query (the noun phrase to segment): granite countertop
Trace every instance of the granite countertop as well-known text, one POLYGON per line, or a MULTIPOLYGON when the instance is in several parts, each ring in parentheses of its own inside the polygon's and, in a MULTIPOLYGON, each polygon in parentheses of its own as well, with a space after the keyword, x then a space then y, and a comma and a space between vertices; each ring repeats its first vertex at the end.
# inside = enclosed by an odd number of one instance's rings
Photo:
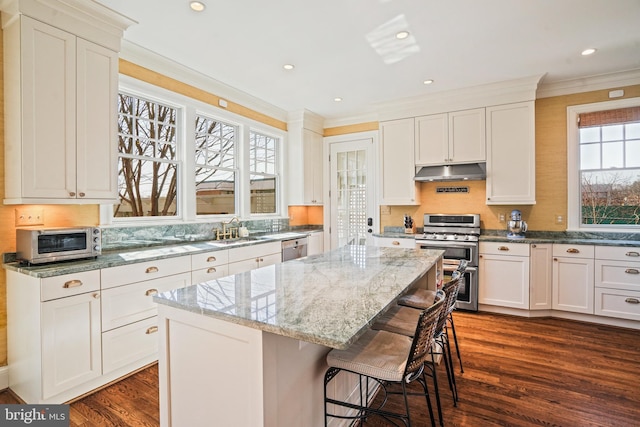
POLYGON ((123 265, 187 255, 254 245, 274 241, 279 241, 303 237, 316 230, 309 231, 295 230, 296 231, 280 232, 224 241, 208 241, 158 245, 121 250, 106 251, 95 259, 78 260, 57 262, 48 264, 28 266, 17 262, 9 262, 2 264, 5 269, 15 271, 39 278, 44 278, 123 265))
POLYGON ((277 264, 167 292, 154 296, 155 302, 202 315, 333 348, 346 348, 362 334, 415 280, 420 278, 431 269, 443 254, 442 250, 403 249, 366 246, 345 246, 338 249, 321 254, 277 264))

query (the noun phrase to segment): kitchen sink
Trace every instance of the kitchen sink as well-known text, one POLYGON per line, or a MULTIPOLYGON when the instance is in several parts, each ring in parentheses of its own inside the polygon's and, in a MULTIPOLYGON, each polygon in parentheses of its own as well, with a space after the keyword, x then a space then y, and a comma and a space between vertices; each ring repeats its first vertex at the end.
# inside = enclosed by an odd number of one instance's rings
POLYGON ((244 244, 249 242, 263 240, 257 237, 242 237, 244 238, 232 239, 222 240, 210 241, 206 243, 214 246, 228 246, 239 245, 244 244))

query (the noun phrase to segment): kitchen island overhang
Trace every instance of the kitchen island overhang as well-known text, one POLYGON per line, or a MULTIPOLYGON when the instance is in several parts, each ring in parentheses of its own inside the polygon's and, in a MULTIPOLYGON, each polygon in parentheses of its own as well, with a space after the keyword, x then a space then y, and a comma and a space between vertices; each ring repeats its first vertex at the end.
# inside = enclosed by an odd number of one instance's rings
MULTIPOLYGON (((415 286, 435 288, 441 269, 442 251, 361 246, 346 246, 323 254, 262 268, 164 293, 154 298, 159 304, 160 353, 159 359, 161 426, 200 425, 233 425, 242 426, 323 425, 323 380, 326 353, 332 348, 347 348, 399 297, 415 286)), ((346 380, 334 392, 339 394, 350 393, 355 385, 346 380)))

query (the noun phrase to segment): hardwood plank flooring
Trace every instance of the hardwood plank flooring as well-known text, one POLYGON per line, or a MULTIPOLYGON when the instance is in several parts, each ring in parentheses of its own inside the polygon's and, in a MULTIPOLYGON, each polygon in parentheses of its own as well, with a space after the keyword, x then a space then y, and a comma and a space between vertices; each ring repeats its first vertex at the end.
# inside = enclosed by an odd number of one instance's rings
MULTIPOLYGON (((443 366, 438 369, 445 426, 506 426, 623 427, 640 426, 640 331, 557 319, 531 319, 484 313, 455 312, 454 316, 464 365, 464 373, 456 372, 460 400, 457 407, 453 407, 443 366)), ((70 409, 71 427, 154 427, 159 425, 158 372, 156 365, 71 404, 70 409)), ((424 399, 412 396, 411 405, 415 427, 430 426, 424 399)), ((0 393, 0 403, 19 403, 7 391, 0 393)), ((387 426, 383 420, 370 419, 363 425, 368 427, 387 426)), ((392 399, 388 404, 392 407, 400 402, 392 399)))

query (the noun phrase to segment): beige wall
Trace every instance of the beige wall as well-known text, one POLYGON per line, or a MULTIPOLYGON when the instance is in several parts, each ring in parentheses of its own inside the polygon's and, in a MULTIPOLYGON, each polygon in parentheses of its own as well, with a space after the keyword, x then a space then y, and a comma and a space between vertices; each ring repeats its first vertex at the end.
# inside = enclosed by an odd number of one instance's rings
MULTIPOLYGON (((608 93, 611 89, 540 99, 536 101, 536 205, 489 206, 485 205, 485 181, 455 183, 450 185, 470 186, 469 194, 435 194, 435 187, 450 184, 420 183, 421 206, 392 206, 388 211, 386 207, 381 207, 381 231, 386 226, 402 226, 404 213, 413 216, 416 226, 421 227, 423 223, 422 214, 426 212, 435 213, 479 213, 481 217, 481 228, 486 229, 506 229, 506 224, 499 221, 499 214, 504 212, 508 216, 512 209, 520 209, 531 230, 560 231, 566 230, 567 200, 567 136, 566 113, 567 106, 609 101, 608 93), (555 218, 560 213, 565 219, 564 224, 556 224, 555 218)), ((624 87, 625 98, 640 97, 640 85, 624 87)))

